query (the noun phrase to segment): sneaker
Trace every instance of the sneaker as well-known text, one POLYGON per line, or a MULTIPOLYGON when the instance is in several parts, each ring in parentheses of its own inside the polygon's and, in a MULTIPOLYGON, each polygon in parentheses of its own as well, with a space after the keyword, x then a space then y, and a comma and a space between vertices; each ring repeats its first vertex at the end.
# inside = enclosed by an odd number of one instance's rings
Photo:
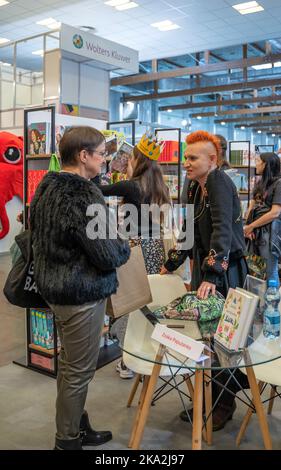
POLYGON ((121 360, 117 363, 116 367, 116 371, 119 372, 120 378, 125 379, 132 379, 134 376, 134 372, 126 367, 122 360, 121 360))

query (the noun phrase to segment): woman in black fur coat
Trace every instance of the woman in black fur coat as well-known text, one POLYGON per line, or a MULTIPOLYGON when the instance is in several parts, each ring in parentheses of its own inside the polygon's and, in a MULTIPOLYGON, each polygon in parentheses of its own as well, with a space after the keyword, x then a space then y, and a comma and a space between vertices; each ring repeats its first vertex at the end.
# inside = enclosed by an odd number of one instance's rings
POLYGON ((109 216, 104 200, 99 188, 89 180, 98 174, 104 161, 105 151, 105 141, 102 133, 90 127, 74 127, 65 132, 59 147, 62 163, 62 171, 58 173, 48 173, 40 184, 32 201, 30 211, 30 224, 32 233, 35 267, 35 279, 41 294, 54 313, 61 344, 57 385, 56 420, 57 428, 55 448, 59 450, 81 450, 83 445, 98 445, 112 439, 111 431, 95 431, 91 428, 86 411, 84 411, 88 385, 94 376, 99 350, 101 332, 104 320, 106 298, 115 293, 118 286, 116 269, 128 260, 130 252, 128 243, 117 237, 109 239, 107 232, 109 216), (97 238, 93 227, 97 222, 105 236, 97 238), (94 217, 92 204, 97 204, 101 211, 102 216, 94 217))

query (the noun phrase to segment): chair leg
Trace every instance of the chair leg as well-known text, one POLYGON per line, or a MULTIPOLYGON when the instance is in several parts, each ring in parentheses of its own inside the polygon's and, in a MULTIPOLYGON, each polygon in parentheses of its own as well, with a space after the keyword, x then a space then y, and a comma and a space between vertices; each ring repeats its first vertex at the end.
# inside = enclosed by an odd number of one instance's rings
POLYGON ((127 405, 128 409, 131 405, 135 396, 137 390, 142 377, 141 374, 137 374, 131 391, 128 400, 127 405))
POLYGON ((192 450, 201 450, 202 436, 202 416, 203 394, 203 370, 197 369, 195 373, 194 399, 193 414, 193 419, 192 442, 192 450))
POLYGON ((272 443, 267 421, 261 401, 259 389, 257 384, 253 368, 251 366, 246 368, 248 380, 250 385, 251 391, 256 412, 258 417, 260 429, 262 434, 264 445, 266 450, 272 450, 272 443))
POLYGON ((133 441, 135 437, 135 433, 138 425, 139 419, 141 412, 148 385, 149 380, 149 376, 144 376, 143 384, 141 392, 137 410, 134 421, 133 426, 131 433, 129 442, 128 447, 131 448, 132 446, 133 441))
POLYGON ((276 392, 276 387, 275 385, 271 385, 270 400, 268 406, 267 414, 270 415, 272 411, 273 406, 276 392))
MULTIPOLYGON (((244 435, 246 431, 246 429, 254 412, 254 410, 253 409, 249 407, 243 419, 238 435, 236 439, 236 445, 239 446, 244 435)), ((258 387, 259 389, 259 393, 260 393, 263 387, 264 382, 259 381, 258 387)))
POLYGON ((160 345, 158 353, 155 362, 152 373, 149 380, 148 385, 144 399, 136 429, 134 438, 132 444, 132 450, 138 450, 140 445, 141 440, 143 435, 145 425, 147 420, 152 399, 156 384, 160 373, 161 367, 161 363, 165 350, 164 346, 160 345))

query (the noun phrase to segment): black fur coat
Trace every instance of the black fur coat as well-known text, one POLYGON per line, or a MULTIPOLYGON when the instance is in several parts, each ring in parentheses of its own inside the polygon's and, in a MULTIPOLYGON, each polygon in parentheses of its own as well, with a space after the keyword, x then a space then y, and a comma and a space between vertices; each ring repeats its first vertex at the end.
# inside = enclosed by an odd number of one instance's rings
POLYGON ((34 273, 36 282, 42 296, 48 303, 63 305, 78 305, 106 298, 117 291, 118 283, 115 270, 129 259, 130 251, 128 243, 119 239, 90 239, 87 235, 90 222, 93 218, 86 215, 87 209, 91 204, 101 204, 108 213, 102 194, 95 184, 77 175, 65 172, 57 173, 52 172, 46 175, 37 189, 30 208, 30 225, 32 236, 35 266, 34 273))

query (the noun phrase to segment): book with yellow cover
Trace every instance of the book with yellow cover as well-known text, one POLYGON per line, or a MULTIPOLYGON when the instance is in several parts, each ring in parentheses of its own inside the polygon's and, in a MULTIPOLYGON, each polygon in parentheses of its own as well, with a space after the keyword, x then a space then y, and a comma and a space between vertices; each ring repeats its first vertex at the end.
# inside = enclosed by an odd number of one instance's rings
POLYGON ((236 290, 230 287, 223 310, 215 335, 215 340, 229 350, 237 351, 240 349, 245 347, 258 302, 258 297, 253 294, 242 289, 236 290))

